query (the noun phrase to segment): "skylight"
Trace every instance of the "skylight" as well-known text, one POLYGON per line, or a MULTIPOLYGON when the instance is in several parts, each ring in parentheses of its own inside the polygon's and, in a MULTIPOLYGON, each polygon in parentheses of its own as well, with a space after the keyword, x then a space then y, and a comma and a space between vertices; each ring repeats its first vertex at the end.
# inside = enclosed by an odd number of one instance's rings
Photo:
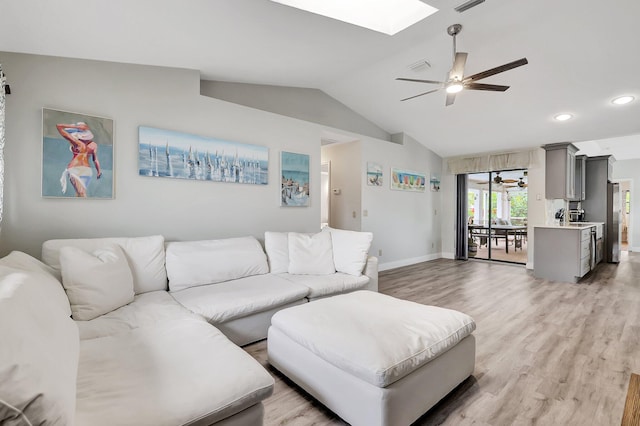
POLYGON ((272 0, 272 1, 345 22, 387 34, 393 35, 420 21, 439 10, 419 0, 272 0))

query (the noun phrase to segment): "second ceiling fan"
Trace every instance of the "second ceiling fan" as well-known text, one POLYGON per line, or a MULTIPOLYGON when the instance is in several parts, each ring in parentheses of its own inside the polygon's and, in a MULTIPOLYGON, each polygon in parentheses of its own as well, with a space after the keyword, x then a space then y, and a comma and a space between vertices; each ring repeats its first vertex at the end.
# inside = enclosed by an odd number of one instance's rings
POLYGON ((454 103, 456 94, 463 90, 479 90, 505 92, 510 86, 478 83, 476 81, 528 64, 527 58, 523 58, 488 70, 465 77, 464 74, 464 69, 468 53, 462 52, 456 52, 456 37, 462 29, 462 25, 458 24, 454 24, 447 28, 447 33, 453 37, 453 49, 454 61, 446 82, 431 80, 404 78, 397 78, 396 80, 433 84, 439 84, 439 88, 418 94, 401 100, 404 101, 412 99, 435 92, 444 88, 447 93, 445 105, 448 106, 454 103))

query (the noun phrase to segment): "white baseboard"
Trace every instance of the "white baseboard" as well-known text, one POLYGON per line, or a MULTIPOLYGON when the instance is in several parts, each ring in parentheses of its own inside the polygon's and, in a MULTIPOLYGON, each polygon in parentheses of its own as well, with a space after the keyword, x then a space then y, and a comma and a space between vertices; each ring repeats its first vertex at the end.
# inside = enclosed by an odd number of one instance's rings
POLYGON ((634 252, 640 252, 640 247, 629 247, 629 251, 634 252))
POLYGON ((444 252, 442 254, 441 252, 441 257, 445 259, 449 259, 453 260, 455 259, 455 255, 454 253, 444 252))
POLYGON ((379 271, 383 271, 400 267, 407 266, 419 263, 433 260, 438 259, 442 257, 441 253, 432 254, 413 258, 404 259, 396 261, 381 263, 379 263, 378 268, 379 271))

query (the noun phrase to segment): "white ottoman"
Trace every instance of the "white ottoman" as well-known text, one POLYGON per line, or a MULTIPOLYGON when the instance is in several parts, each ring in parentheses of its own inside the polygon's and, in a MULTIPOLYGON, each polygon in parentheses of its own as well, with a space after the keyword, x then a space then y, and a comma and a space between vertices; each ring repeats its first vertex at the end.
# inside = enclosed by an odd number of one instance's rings
POLYGON ((268 332, 268 354, 270 364, 276 368, 353 426, 409 425, 473 373, 475 361, 475 340, 471 334, 475 329, 475 322, 468 315, 452 310, 419 304, 368 291, 357 291, 285 309, 275 314, 268 332))

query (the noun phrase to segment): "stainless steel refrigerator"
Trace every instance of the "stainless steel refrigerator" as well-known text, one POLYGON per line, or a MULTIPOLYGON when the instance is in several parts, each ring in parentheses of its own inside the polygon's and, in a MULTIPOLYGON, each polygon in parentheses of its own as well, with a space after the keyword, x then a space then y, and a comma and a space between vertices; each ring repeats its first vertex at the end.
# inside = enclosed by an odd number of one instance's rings
POLYGON ((609 263, 619 263, 620 259, 621 218, 621 201, 619 184, 609 182, 607 186, 607 198, 606 237, 606 261, 609 263))

